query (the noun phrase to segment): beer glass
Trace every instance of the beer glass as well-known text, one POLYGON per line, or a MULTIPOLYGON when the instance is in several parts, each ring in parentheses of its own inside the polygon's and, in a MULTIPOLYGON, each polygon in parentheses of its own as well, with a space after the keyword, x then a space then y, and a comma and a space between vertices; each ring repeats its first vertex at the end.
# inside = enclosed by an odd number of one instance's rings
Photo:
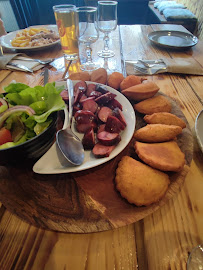
POLYGON ((76 12, 76 6, 74 5, 69 4, 65 4, 63 5, 59 5, 53 6, 53 9, 60 38, 62 49, 64 53, 65 59, 66 60, 77 60, 78 58, 79 53, 77 35, 78 28, 78 24, 76 12))

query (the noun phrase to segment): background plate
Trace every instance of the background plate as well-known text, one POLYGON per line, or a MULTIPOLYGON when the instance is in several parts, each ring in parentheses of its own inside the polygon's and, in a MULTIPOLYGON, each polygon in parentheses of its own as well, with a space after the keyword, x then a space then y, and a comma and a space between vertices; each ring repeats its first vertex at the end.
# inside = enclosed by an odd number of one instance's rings
MULTIPOLYGON (((133 135, 135 126, 135 115, 134 110, 132 106, 126 97, 116 90, 110 87, 106 86, 109 91, 117 95, 116 98, 121 104, 123 107, 123 112, 125 119, 127 123, 127 127, 125 129, 121 134, 121 141, 112 152, 109 157, 105 158, 95 158, 91 151, 85 151, 85 158, 83 164, 79 166, 74 166, 64 159, 64 158, 57 146, 56 143, 49 149, 47 153, 36 162, 33 168, 34 172, 42 174, 56 174, 73 172, 80 171, 92 168, 102 164, 110 160, 119 154, 127 145, 131 139, 133 135)), ((84 134, 78 133, 75 129, 74 132, 81 140, 84 134)), ((57 85, 65 85, 65 82, 61 82, 57 85)), ((94 82, 87 82, 87 84, 90 83, 92 84, 94 82)), ((77 82, 75 80, 74 84, 77 82)))
POLYGON ((202 151, 203 153, 203 109, 198 115, 195 122, 195 130, 197 138, 197 140, 202 151))
MULTIPOLYGON (((18 51, 33 51, 48 48, 53 46, 59 43, 60 43, 60 39, 52 43, 39 46, 31 47, 13 47, 11 44, 12 39, 16 37, 16 34, 20 31, 24 29, 22 29, 20 30, 8 33, 7 35, 1 37, 1 45, 6 48, 10 49, 14 49, 18 51)), ((46 28, 50 30, 52 30, 58 33, 58 30, 56 25, 38 25, 36 26, 31 26, 28 28, 42 28, 40 27, 46 28)))
POLYGON ((198 40, 199 39, 195 36, 189 33, 178 31, 155 31, 150 33, 149 32, 148 37, 149 39, 152 43, 162 47, 167 48, 184 49, 189 48, 197 44, 198 40))

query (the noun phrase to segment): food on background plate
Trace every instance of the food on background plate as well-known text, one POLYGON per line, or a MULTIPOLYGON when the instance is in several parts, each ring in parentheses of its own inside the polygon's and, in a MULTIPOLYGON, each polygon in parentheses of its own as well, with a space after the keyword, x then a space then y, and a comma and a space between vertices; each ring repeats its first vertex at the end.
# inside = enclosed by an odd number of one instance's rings
POLYGON ((158 112, 171 112, 171 104, 169 100, 165 97, 161 95, 158 95, 151 98, 149 98, 134 105, 134 109, 139 112, 143 114, 152 114, 158 112))
POLYGON ((90 81, 90 74, 86 71, 81 71, 83 72, 79 72, 70 74, 68 78, 72 80, 79 80, 86 81, 90 81))
POLYGON ((92 71, 90 78, 91 81, 94 82, 98 83, 103 84, 105 85, 107 82, 107 71, 103 68, 99 68, 99 69, 92 71))
POLYGON ((164 171, 169 171, 178 172, 182 170, 185 163, 185 155, 180 149, 178 145, 175 141, 164 142, 160 143, 144 143, 136 141, 135 144, 135 150, 140 159, 150 166, 156 169, 158 169, 164 171))
POLYGON ((151 115, 145 115, 144 118, 145 122, 147 122, 149 124, 158 124, 173 125, 180 126, 182 129, 186 127, 186 123, 180 118, 173 114, 166 112, 161 112, 159 113, 154 113, 151 115))
POLYGON ((56 88, 54 83, 48 83, 45 87, 41 86, 37 86, 32 88, 27 85, 20 83, 12 83, 5 87, 4 89, 6 93, 1 95, 0 104, 0 137, 5 137, 5 128, 7 131, 7 138, 9 138, 8 131, 10 132, 12 140, 8 140, 0 146, 0 150, 18 145, 38 135, 46 129, 48 128, 52 121, 51 113, 52 113, 63 109, 65 104, 60 95, 61 88, 56 88))
POLYGON ((153 97, 159 90, 159 88, 156 83, 152 82, 145 82, 147 83, 143 83, 132 86, 121 91, 122 93, 123 94, 130 99, 135 101, 139 101, 147 99, 153 97))
POLYGON ((147 165, 140 162, 128 156, 123 156, 121 160, 118 165, 115 178, 116 186, 122 197, 128 200, 128 202, 132 203, 138 206, 145 206, 149 205, 158 201, 163 197, 167 190, 170 182, 169 177, 167 174, 160 171, 152 168, 147 165))
POLYGON ((58 34, 54 31, 50 29, 43 27, 30 27, 23 30, 18 31, 15 38, 12 40, 11 41, 11 45, 14 47, 33 47, 40 46, 52 43, 58 40, 59 40, 59 38, 58 34))
POLYGON ((142 142, 164 142, 169 141, 175 139, 177 135, 181 134, 182 130, 182 128, 178 126, 173 125, 157 124, 149 124, 137 130, 134 135, 135 139, 142 142))
POLYGON ((113 73, 109 75, 107 81, 107 85, 117 90, 121 89, 120 88, 120 85, 121 83, 124 79, 124 77, 122 73, 118 72, 113 72, 113 73))
POLYGON ((120 89, 121 91, 135 85, 141 84, 141 83, 146 79, 139 76, 133 75, 128 75, 120 84, 120 89))

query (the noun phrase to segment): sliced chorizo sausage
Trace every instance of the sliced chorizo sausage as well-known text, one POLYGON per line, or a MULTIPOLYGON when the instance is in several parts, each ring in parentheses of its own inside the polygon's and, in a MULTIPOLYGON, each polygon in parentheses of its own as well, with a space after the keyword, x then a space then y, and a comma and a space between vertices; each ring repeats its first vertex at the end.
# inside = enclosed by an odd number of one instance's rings
POLYGON ((108 102, 116 97, 116 96, 117 95, 110 92, 106 92, 108 93, 104 94, 94 100, 99 104, 106 105, 108 102))
POLYGON ((106 123, 105 130, 111 133, 120 133, 123 129, 124 131, 125 127, 117 117, 110 115, 108 118, 106 123))
POLYGON ((95 144, 95 136, 93 128, 90 128, 90 129, 86 131, 83 137, 82 142, 83 146, 85 150, 89 150, 93 149, 93 148, 95 144))
POLYGON ((122 112, 119 108, 115 108, 112 113, 112 115, 118 118, 125 127, 127 126, 127 124, 124 116, 122 112))
POLYGON ((95 113, 97 111, 98 105, 94 100, 94 99, 89 98, 87 99, 82 102, 83 110, 88 110, 92 112, 93 113, 95 113))
POLYGON ((114 149, 115 147, 115 145, 111 146, 107 146, 103 145, 100 143, 96 143, 92 151, 92 152, 96 158, 98 158, 109 157, 109 156, 114 149))
POLYGON ((107 119, 109 115, 112 115, 112 110, 108 107, 104 106, 103 108, 102 106, 98 113, 98 117, 102 122, 106 123, 107 119))
POLYGON ((121 140, 121 136, 117 133, 112 133, 105 131, 103 131, 98 134, 97 133, 97 138, 100 143, 106 146, 108 146, 117 145, 121 140))

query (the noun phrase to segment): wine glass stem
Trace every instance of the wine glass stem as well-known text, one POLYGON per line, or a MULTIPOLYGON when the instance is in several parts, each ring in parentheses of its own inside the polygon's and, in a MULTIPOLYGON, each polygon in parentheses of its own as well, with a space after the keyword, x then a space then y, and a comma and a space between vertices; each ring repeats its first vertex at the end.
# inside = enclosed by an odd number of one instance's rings
POLYGON ((86 48, 87 62, 90 63, 92 63, 92 50, 90 44, 88 44, 87 43, 86 48))
POLYGON ((107 32, 105 32, 104 39, 104 51, 108 51, 109 49, 109 33, 107 32))

